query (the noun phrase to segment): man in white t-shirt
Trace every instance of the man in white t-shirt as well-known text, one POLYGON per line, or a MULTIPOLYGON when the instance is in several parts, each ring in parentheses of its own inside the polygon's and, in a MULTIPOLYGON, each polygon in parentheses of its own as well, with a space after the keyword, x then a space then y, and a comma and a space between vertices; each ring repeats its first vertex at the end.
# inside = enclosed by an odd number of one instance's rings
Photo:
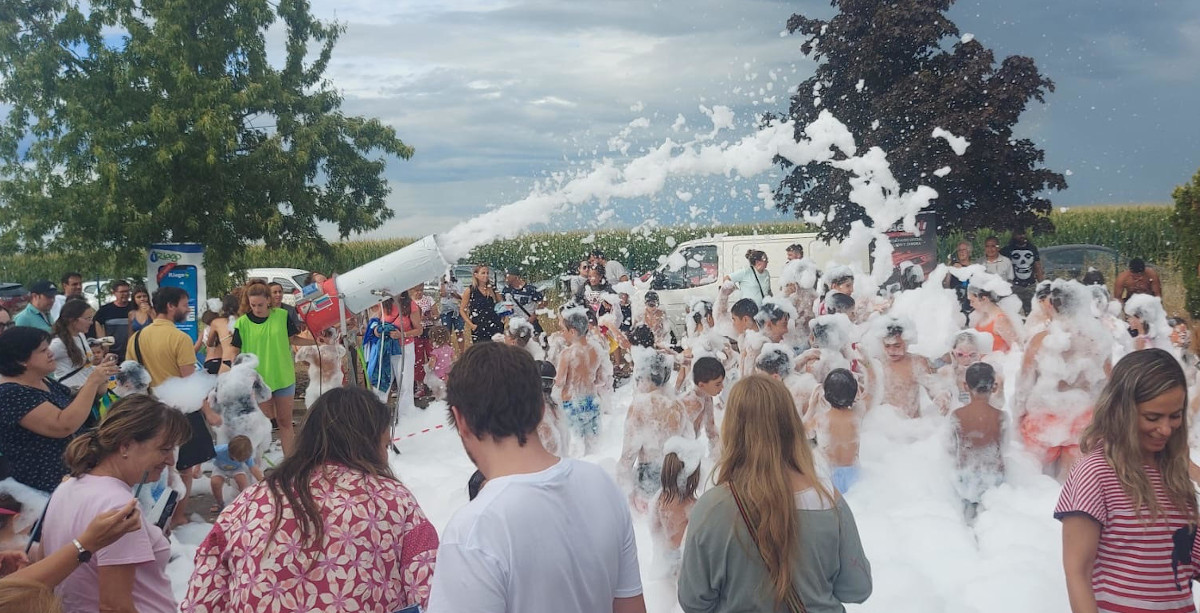
POLYGON ((590 258, 591 263, 599 265, 603 267, 605 278, 610 285, 616 285, 617 283, 630 280, 630 276, 628 271, 620 262, 612 260, 608 260, 603 252, 599 248, 592 251, 590 258))
POLYGON ((599 466, 578 460, 557 457, 546 451, 536 433, 544 409, 539 370, 527 351, 500 343, 473 344, 452 368, 447 380, 447 403, 466 452, 487 479, 477 497, 456 512, 442 532, 428 613, 459 613, 469 611, 537 613, 645 613, 631 514, 615 482, 599 466))

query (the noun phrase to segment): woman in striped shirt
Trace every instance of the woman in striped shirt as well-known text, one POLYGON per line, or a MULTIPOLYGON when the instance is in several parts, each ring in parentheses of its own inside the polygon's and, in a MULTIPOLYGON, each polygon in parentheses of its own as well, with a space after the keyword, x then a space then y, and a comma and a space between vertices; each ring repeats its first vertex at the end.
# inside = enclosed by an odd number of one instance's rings
POLYGON ((1054 514, 1063 524, 1063 561, 1072 613, 1176 613, 1195 612, 1190 584, 1200 558, 1196 540, 1197 510, 1195 490, 1188 476, 1187 428, 1184 414, 1187 401, 1186 379, 1176 360, 1166 351, 1151 349, 1129 353, 1116 365, 1097 402, 1092 423, 1085 429, 1081 443, 1082 459, 1072 468, 1054 514))

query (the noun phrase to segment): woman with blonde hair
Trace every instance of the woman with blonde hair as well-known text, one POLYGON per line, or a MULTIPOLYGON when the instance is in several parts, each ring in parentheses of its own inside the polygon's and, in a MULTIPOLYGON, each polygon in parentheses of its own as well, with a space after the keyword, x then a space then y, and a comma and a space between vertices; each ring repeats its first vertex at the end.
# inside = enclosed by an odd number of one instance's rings
POLYGON ((1187 391, 1184 373, 1174 357, 1159 348, 1130 352, 1117 363, 1096 404, 1092 423, 1084 430, 1080 447, 1083 456, 1071 470, 1053 515, 1063 524, 1063 562, 1072 613, 1117 612, 1194 612, 1191 580, 1200 568, 1200 544, 1196 539, 1198 513, 1195 488, 1189 477, 1189 454, 1186 418, 1187 391))
POLYGON ((157 482, 164 471, 175 463, 175 449, 190 437, 190 427, 183 413, 147 395, 135 394, 115 402, 99 427, 75 438, 64 453, 64 460, 72 477, 59 485, 48 503, 42 524, 44 549, 48 551, 74 546, 85 563, 61 583, 58 589, 66 611, 137 611, 141 613, 174 613, 178 609, 166 571, 172 547, 159 526, 144 517, 137 529, 100 551, 93 551, 84 544, 74 542, 90 519, 101 513, 126 506, 135 497, 134 488, 140 484, 157 482))
POLYGON ((257 370, 271 391, 271 398, 260 405, 263 413, 277 424, 281 446, 285 456, 292 452, 294 436, 292 417, 296 378, 294 359, 290 346, 311 346, 316 344, 313 339, 299 336, 302 331, 284 309, 272 306, 271 290, 266 282, 260 279, 252 279, 246 286, 240 298, 240 314, 233 326, 233 332, 228 353, 222 348, 222 360, 228 359, 232 363, 240 353, 252 353, 258 357, 257 370))
POLYGON ((731 390, 721 434, 722 448, 716 474, 716 486, 704 494, 693 509, 684 548, 678 587, 679 604, 686 612, 773 611, 828 613, 844 611, 843 602, 861 603, 869 597, 872 587, 870 565, 864 554, 851 510, 829 482, 817 476, 811 448, 788 389, 780 382, 764 375, 752 375, 738 381, 731 390))

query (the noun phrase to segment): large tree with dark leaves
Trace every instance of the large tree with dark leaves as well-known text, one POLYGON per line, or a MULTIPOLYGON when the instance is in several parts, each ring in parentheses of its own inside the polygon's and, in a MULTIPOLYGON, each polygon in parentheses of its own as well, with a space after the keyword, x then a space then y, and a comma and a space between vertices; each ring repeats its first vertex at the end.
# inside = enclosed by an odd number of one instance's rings
POLYGON ((0 128, 0 252, 52 250, 94 254, 106 260, 97 270, 133 265, 153 241, 197 241, 206 245, 210 280, 237 266, 246 243, 324 245, 318 223, 327 223, 343 235, 375 228, 394 214, 384 201, 390 190, 382 175, 388 157, 408 158, 413 151, 380 121, 343 114, 340 96, 324 76, 341 27, 314 20, 306 0, 0 0, 0 101, 11 108, 0 128))
MULTIPOLYGON (((1043 167, 1044 153, 1032 141, 1013 137, 1013 127, 1032 99, 1042 102, 1054 84, 1040 74, 1032 58, 1011 55, 996 66, 993 53, 975 40, 962 40, 958 28, 944 15, 954 0, 832 0, 839 12, 828 22, 796 14, 788 20, 788 31, 805 37, 801 51, 819 63, 815 75, 800 85, 792 99, 788 118, 795 120, 797 135, 826 108, 850 128, 861 151, 876 145, 886 152, 893 173, 905 190, 925 183, 938 191, 933 207, 943 228, 971 229, 1023 226, 1049 230, 1047 191, 1066 189, 1064 176, 1043 167), (970 142, 962 156, 956 155, 946 140, 931 136, 938 126, 970 142), (934 173, 945 166, 951 169, 944 177, 934 173)), ((780 158, 786 176, 774 192, 778 208, 800 215, 835 213, 823 229, 829 237, 844 237, 853 221, 864 218, 863 209, 848 201, 849 173, 821 164, 794 165, 780 158)))

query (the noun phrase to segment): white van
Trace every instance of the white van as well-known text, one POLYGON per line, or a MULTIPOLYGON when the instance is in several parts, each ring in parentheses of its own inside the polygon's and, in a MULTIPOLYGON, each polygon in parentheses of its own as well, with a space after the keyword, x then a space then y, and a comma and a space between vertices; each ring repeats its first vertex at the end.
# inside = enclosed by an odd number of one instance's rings
MULTIPOLYGON (((803 245, 805 257, 822 269, 833 260, 847 265, 858 264, 864 272, 869 270, 869 256, 866 248, 848 260, 841 255, 841 244, 836 242, 827 244, 814 233, 722 236, 692 240, 679 244, 657 270, 651 282, 651 288, 657 292, 661 307, 667 312, 677 338, 682 339, 686 334, 684 319, 689 306, 695 299, 703 299, 715 303, 723 278, 748 266, 746 253, 752 249, 767 253, 773 295, 782 296, 780 278, 787 259, 786 248, 793 244, 803 245)), ((739 299, 740 293, 735 291, 730 300, 730 305, 739 299)))

